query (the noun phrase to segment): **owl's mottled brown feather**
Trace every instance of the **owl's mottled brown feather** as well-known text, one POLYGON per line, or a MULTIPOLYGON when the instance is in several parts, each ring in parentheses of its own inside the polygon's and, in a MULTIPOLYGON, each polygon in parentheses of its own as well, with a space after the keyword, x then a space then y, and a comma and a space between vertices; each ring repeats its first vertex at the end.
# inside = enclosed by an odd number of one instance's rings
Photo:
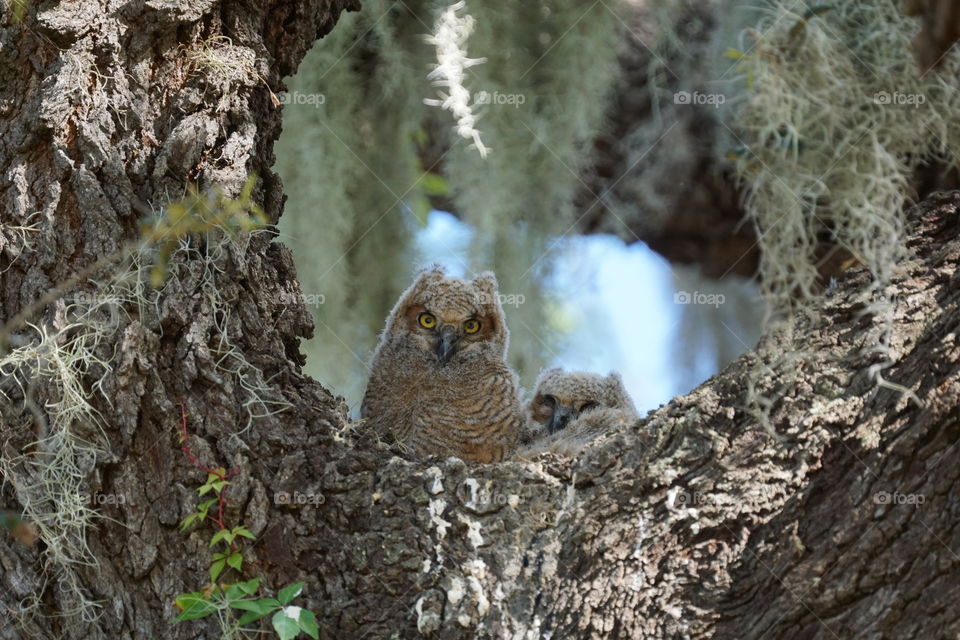
POLYGON ((618 374, 604 376, 582 372, 565 372, 560 369, 549 369, 539 375, 534 393, 525 406, 525 424, 521 438, 523 445, 519 455, 528 457, 547 451, 569 456, 576 455, 590 442, 601 435, 623 428, 637 420, 637 411, 618 374))
POLYGON ((502 460, 514 450, 523 420, 518 395, 517 376, 505 363, 509 337, 493 274, 485 273, 470 281, 446 277, 441 269, 434 268, 420 274, 391 312, 373 358, 370 376, 360 415, 378 431, 408 446, 415 456, 450 455, 473 461, 492 462, 502 460), (453 347, 448 359, 442 358, 441 338, 447 335, 453 347), (436 326, 428 329, 418 323, 424 313, 436 318, 436 326), (478 321, 479 327, 474 335, 464 329, 468 320, 478 321))

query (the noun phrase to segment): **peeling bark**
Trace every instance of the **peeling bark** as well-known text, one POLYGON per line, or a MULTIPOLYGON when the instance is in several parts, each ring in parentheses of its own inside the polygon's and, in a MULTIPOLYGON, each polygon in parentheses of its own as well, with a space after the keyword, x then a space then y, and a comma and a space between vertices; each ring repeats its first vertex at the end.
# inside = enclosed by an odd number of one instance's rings
MULTIPOLYGON (((776 334, 696 390, 590 447, 576 460, 552 457, 482 466, 450 459, 408 462, 347 421, 343 402, 301 374, 297 340, 311 331, 287 249, 261 234, 229 247, 217 259, 216 292, 226 307, 211 305, 201 240, 173 261, 163 298, 156 307, 127 308, 121 328, 101 350, 111 367, 90 371, 84 382, 103 418, 107 450, 88 464, 83 491, 124 497, 123 503, 96 507, 104 517, 85 537, 100 566, 74 568, 86 595, 102 603, 101 617, 90 623, 65 615, 69 595, 43 576, 46 549, 0 537, 0 606, 6 612, 0 638, 188 638, 217 636, 211 621, 172 624, 174 595, 202 587, 209 561, 209 525, 182 534, 176 525, 194 508, 204 475, 180 452, 178 400, 186 404, 191 448, 204 465, 234 470, 226 518, 246 525, 259 539, 245 550, 247 575, 262 577, 266 593, 304 579, 304 604, 316 612, 326 637, 561 638, 845 638, 955 637, 960 631, 958 458, 960 277, 960 193, 930 199, 910 213, 910 259, 887 293, 898 301, 891 342, 895 356, 884 377, 912 390, 922 407, 898 391, 879 387, 864 372, 875 360, 861 351, 877 343, 882 326, 862 313, 858 293, 869 280, 865 270, 849 271, 813 315, 776 334), (744 409, 746 381, 761 362, 757 388, 771 400, 769 419, 780 439, 771 438, 744 409), (290 407, 246 425, 251 383, 290 407), (221 343, 225 334, 246 364, 240 374, 225 373, 221 343), (39 592, 43 609, 32 619, 18 615, 18 602, 39 592)), ((282 209, 282 186, 269 169, 280 116, 270 99, 316 37, 326 32, 349 1, 269 4, 146 2, 143 7, 85 2, 32 4, 23 22, 3 27, 0 51, 30 65, 2 68, 6 88, 0 106, 0 198, 4 226, 40 223, 30 245, 5 232, 0 250, 0 309, 6 318, 132 236, 142 208, 161 205, 191 181, 237 191, 250 171, 262 178, 257 196, 274 222, 282 209), (227 70, 200 69, 185 53, 205 43, 222 50, 227 70)), ((49 388, 40 381, 26 400, 9 384, 1 415, 3 456, 21 454, 42 434, 49 388)), ((0 507, 17 511, 24 487, 5 477, 0 507)), ((56 325, 58 304, 36 321, 56 325)))

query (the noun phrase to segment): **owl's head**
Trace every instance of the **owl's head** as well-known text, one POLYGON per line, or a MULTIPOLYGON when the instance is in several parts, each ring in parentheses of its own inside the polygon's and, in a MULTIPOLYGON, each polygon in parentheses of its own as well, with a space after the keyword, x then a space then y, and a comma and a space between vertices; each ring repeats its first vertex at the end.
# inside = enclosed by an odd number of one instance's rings
POLYGON ((621 409, 632 413, 636 412, 632 401, 624 386, 620 375, 615 373, 605 376, 583 372, 564 372, 560 367, 543 371, 536 382, 534 395, 527 405, 527 418, 539 423, 551 434, 561 430, 572 420, 591 411, 602 409, 621 409))
POLYGON ((502 307, 499 300, 496 277, 490 272, 485 272, 470 280, 447 277, 441 267, 433 266, 419 274, 412 285, 401 297, 391 314, 386 329, 388 335, 402 337, 407 344, 411 342, 426 355, 442 366, 454 361, 466 361, 485 354, 502 358, 505 354, 509 336, 502 307))

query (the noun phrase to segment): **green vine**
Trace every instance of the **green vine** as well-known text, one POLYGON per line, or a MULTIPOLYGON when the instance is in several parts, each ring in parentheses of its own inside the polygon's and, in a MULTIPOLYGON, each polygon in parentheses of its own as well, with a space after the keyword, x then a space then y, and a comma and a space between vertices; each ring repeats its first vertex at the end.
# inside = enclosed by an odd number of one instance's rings
POLYGON ((319 638, 319 628, 313 611, 290 604, 303 591, 304 582, 298 582, 281 589, 275 597, 259 597, 260 578, 226 584, 217 582, 226 570, 230 569, 242 576, 243 558, 240 547, 243 538, 256 541, 256 536, 242 525, 229 527, 224 519, 224 509, 227 503, 226 493, 235 470, 229 472, 223 468, 208 468, 201 463, 189 447, 187 428, 187 412, 181 402, 181 421, 179 426, 181 449, 193 464, 207 473, 207 481, 196 490, 201 498, 212 493, 214 497, 198 504, 196 511, 186 516, 179 527, 184 531, 193 525, 208 521, 217 526, 209 544, 211 548, 221 545, 213 554, 209 572, 210 581, 202 590, 179 594, 175 599, 175 605, 181 612, 174 618, 177 622, 203 618, 216 614, 220 622, 223 638, 234 638, 247 626, 272 614, 271 624, 280 640, 289 640, 296 637, 302 632, 315 639, 319 638))

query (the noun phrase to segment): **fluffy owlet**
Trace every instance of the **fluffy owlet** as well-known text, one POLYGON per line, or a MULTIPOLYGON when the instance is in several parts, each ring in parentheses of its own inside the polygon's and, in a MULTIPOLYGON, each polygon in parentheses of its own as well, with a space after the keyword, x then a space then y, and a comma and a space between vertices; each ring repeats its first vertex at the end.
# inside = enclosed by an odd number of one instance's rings
POLYGON ((380 433, 389 434, 412 449, 417 456, 452 455, 471 461, 490 462, 502 460, 515 449, 523 419, 519 402, 517 376, 506 364, 506 354, 509 335, 497 293, 497 283, 493 273, 486 272, 469 281, 446 276, 439 266, 421 273, 403 294, 390 314, 374 354, 361 414, 380 433))
POLYGON ((535 392, 525 408, 526 421, 524 439, 528 444, 523 453, 530 454, 548 451, 569 455, 577 453, 584 445, 601 434, 618 429, 635 421, 638 416, 632 401, 625 389, 621 377, 615 373, 605 376, 582 372, 567 373, 557 368, 542 372, 536 383, 535 392))

